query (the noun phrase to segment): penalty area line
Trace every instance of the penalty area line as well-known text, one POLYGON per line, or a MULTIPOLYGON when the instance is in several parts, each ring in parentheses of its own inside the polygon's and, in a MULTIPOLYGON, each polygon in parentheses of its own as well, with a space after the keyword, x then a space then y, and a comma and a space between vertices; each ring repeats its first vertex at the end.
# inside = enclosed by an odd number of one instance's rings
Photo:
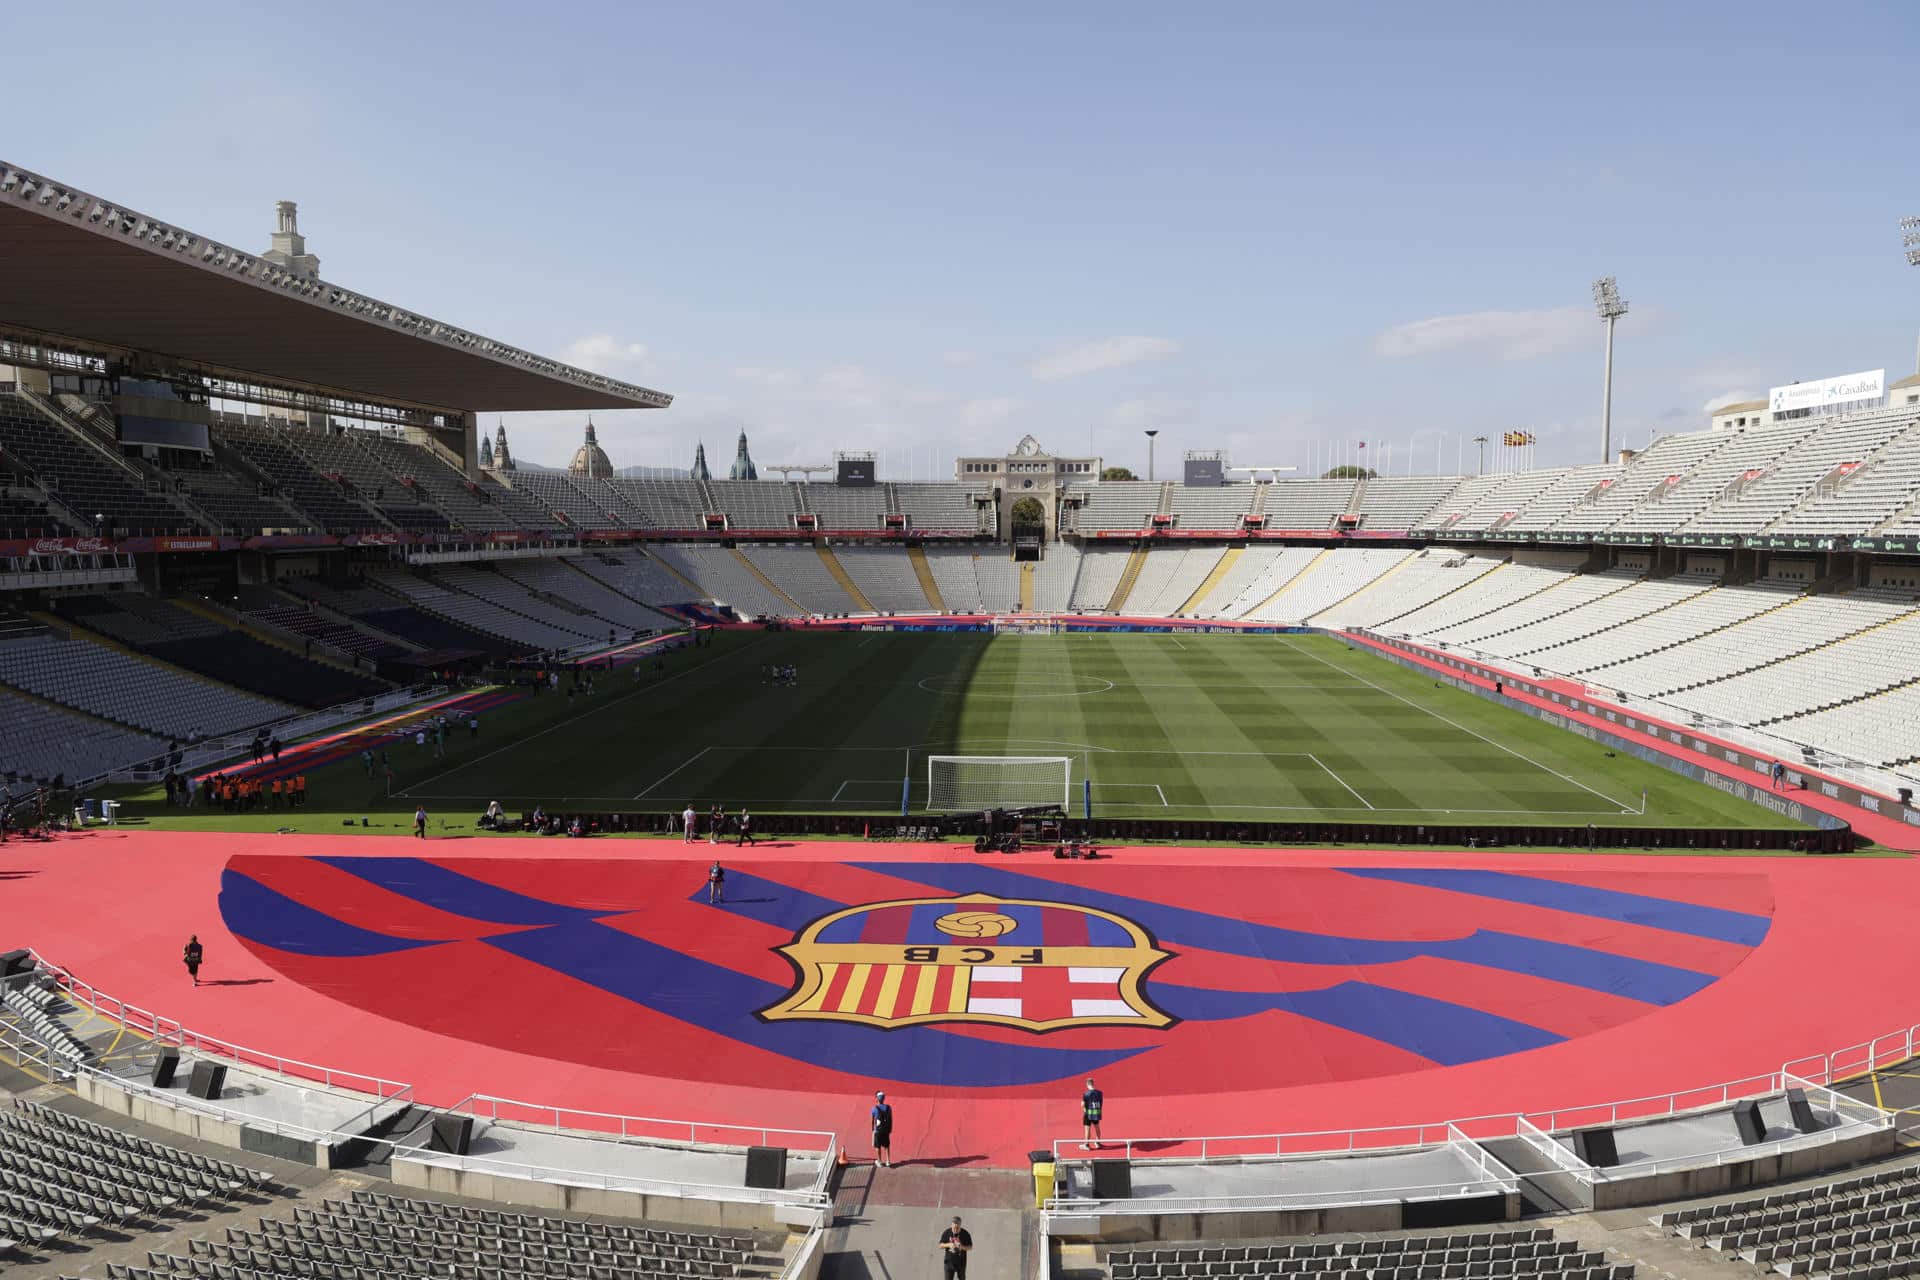
POLYGON ((682 771, 701 759, 715 748, 711 745, 702 749, 656 780, 631 798, 636 800, 646 798, 648 794, 682 771))
POLYGON ((1372 810, 1376 807, 1353 787, 1340 775, 1328 766, 1315 755, 1311 753, 1306 753, 1309 758, 1365 806, 1368 810, 1372 810))
MULTIPOLYGON (((1469 728, 1438 712, 1423 706, 1396 692, 1350 672, 1344 672, 1369 687, 1445 723, 1450 726, 1618 807, 1621 813, 1633 812, 1629 805, 1496 740, 1469 728)), ((1282 644, 1336 671, 1343 670, 1329 660, 1303 649, 1282 637, 1282 644)))

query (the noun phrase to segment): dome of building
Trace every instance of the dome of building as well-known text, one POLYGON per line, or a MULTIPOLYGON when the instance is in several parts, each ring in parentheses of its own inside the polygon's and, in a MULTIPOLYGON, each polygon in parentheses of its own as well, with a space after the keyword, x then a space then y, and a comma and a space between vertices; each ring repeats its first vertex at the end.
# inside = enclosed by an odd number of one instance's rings
POLYGON ((599 447, 594 426, 590 418, 586 426, 584 442, 576 451, 568 467, 568 474, 593 478, 613 478, 614 468, 607 454, 599 447))

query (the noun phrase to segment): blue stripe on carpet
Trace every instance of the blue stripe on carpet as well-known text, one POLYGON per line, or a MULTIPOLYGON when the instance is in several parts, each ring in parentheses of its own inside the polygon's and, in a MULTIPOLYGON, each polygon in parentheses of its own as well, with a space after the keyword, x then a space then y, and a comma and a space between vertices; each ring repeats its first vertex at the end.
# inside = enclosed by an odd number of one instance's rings
POLYGON ((400 895, 468 919, 504 924, 527 925, 555 924, 575 920, 589 920, 615 911, 596 912, 547 902, 504 889, 417 858, 325 856, 315 859, 400 895))
POLYGON ((1513 902, 1749 946, 1763 942, 1771 925, 1771 917, 1639 894, 1588 887, 1547 878, 1489 870, 1433 868, 1341 868, 1346 874, 1513 902))
POLYGON ((345 923, 267 887, 245 874, 227 868, 222 875, 218 906, 226 926, 238 937, 283 951, 304 955, 348 957, 371 956, 435 945, 436 942, 393 937, 345 923))

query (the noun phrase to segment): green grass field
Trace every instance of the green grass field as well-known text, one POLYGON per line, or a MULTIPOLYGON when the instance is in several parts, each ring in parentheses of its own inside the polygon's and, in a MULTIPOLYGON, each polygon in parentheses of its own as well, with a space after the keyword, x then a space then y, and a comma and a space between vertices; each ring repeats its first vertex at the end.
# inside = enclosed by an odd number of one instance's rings
POLYGON ((351 760, 315 772, 310 812, 232 816, 137 808, 166 825, 338 828, 338 814, 411 812, 415 803, 461 827, 492 798, 508 806, 676 812, 683 806, 898 814, 905 777, 913 813, 925 813, 929 754, 1069 756, 1075 813, 1088 779, 1096 816, 1533 824, 1760 826, 1781 821, 1763 810, 1424 677, 1326 636, 1036 635, 725 633, 714 647, 676 655, 666 675, 610 673, 594 697, 532 696, 487 715, 480 738, 457 734, 445 759, 395 744, 396 796, 386 800, 351 760), (799 667, 797 688, 766 684, 761 673, 769 662, 799 667))

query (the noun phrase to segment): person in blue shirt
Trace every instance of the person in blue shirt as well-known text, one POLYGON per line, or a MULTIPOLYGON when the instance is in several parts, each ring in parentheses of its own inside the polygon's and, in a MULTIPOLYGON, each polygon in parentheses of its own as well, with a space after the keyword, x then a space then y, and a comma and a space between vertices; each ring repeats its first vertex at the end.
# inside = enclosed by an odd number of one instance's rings
POLYGON ((887 1102, 884 1091, 876 1091, 875 1103, 870 1112, 875 1153, 875 1164, 879 1167, 892 1167, 890 1146, 893 1121, 893 1110, 887 1102))
POLYGON ((1102 1091, 1097 1088, 1093 1078, 1088 1078, 1082 1098, 1083 1136, 1082 1150, 1099 1150, 1104 1097, 1102 1091))

